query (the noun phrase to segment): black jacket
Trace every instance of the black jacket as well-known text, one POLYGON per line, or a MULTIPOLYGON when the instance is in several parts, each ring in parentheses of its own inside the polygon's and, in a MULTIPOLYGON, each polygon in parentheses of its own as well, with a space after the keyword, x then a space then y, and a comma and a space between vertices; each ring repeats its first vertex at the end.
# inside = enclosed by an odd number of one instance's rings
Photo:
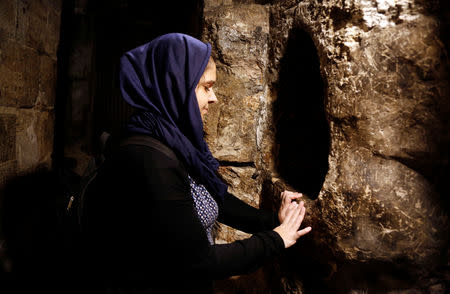
POLYGON ((230 194, 226 195, 224 202, 218 200, 219 210, 218 221, 254 235, 249 238, 226 244, 210 245, 205 232, 195 212, 186 170, 180 161, 167 155, 156 148, 140 145, 127 145, 119 148, 103 165, 96 179, 96 183, 87 196, 87 212, 86 241, 93 276, 113 293, 167 293, 191 290, 195 293, 212 293, 212 281, 235 275, 247 273, 255 270, 270 258, 280 253, 284 247, 283 239, 272 230, 278 223, 276 214, 264 212, 252 207, 230 194))

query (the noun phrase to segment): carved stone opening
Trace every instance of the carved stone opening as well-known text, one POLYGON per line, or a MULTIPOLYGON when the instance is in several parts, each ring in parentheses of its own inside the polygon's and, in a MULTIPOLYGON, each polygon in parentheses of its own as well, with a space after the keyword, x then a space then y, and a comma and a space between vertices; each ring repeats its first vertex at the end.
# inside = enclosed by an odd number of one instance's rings
POLYGON ((325 91, 325 85, 320 72, 320 65, 317 50, 313 41, 307 32, 298 26, 292 29, 289 35, 284 56, 280 61, 280 70, 277 88, 278 92, 278 97, 274 105, 274 114, 276 133, 275 139, 277 148, 276 170, 280 177, 290 186, 296 190, 306 194, 313 199, 317 198, 323 184, 328 168, 328 158, 330 139, 328 124, 326 118, 324 105, 325 91))

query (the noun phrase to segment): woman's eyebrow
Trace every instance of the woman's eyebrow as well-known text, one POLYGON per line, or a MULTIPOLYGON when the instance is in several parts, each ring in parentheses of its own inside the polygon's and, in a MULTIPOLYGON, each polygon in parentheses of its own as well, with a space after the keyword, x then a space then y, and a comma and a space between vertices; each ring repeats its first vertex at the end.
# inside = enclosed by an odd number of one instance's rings
POLYGON ((214 80, 207 80, 203 81, 203 84, 211 85, 211 86, 215 84, 216 81, 214 80))

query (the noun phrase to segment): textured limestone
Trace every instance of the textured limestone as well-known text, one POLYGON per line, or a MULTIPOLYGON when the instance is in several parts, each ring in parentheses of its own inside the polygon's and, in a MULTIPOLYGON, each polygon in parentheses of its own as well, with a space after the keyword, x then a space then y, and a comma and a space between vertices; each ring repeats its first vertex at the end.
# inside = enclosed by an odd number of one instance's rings
POLYGON ((42 163, 49 165, 53 142, 54 117, 51 113, 34 111, 25 109, 18 112, 17 131, 17 139, 16 143, 17 149, 17 159, 18 171, 25 171, 31 167, 34 167, 42 163))
POLYGON ((43 30, 46 26, 47 18, 47 8, 45 3, 41 1, 17 1, 18 20, 17 21, 17 31, 16 35, 18 40, 22 43, 27 45, 33 48, 43 49, 43 30))
POLYGON ((443 74, 442 48, 438 38, 437 20, 420 13, 427 8, 407 1, 399 1, 394 5, 388 1, 341 3, 330 1, 325 5, 313 2, 298 5, 299 21, 309 28, 319 50, 322 68, 328 84, 326 109, 330 123, 331 147, 329 160, 330 168, 317 204, 320 208, 320 219, 330 235, 336 237, 338 243, 330 246, 338 257, 342 253, 346 259, 365 260, 392 260, 404 258, 413 263, 428 265, 435 260, 445 246, 447 220, 444 211, 436 200, 436 191, 427 177, 432 165, 439 165, 441 143, 438 136, 445 133, 441 109, 448 103, 444 94, 446 84, 443 74), (330 12, 321 16, 318 11, 330 12))
MULTIPOLYGON (((259 195, 261 191, 261 178, 257 167, 261 161, 262 133, 267 122, 268 105, 265 98, 267 94, 267 86, 265 78, 268 56, 268 52, 269 14, 266 7, 259 5, 230 5, 210 8, 206 2, 203 39, 211 43, 217 67, 217 81, 216 94, 221 103, 211 106, 205 125, 206 140, 215 157, 225 165, 219 172, 229 184, 230 192, 253 206, 259 206, 259 195), (227 163, 238 163, 241 167, 226 167, 227 163)), ((218 242, 230 241, 249 237, 246 233, 232 229, 224 225, 219 225, 216 235, 218 242)))
POLYGON ((0 61, 2 65, 0 68, 0 106, 25 107, 32 107, 37 99, 39 87, 39 56, 36 51, 30 48, 21 46, 18 42, 6 39, 0 43, 0 61))
MULTIPOLYGON (((245 167, 229 166, 220 166, 219 173, 228 185, 228 191, 240 199, 253 206, 254 207, 260 207, 261 182, 262 178, 258 171, 253 167, 243 166, 245 167)), ((216 237, 219 242, 230 242, 238 239, 242 239, 250 236, 250 235, 241 231, 235 230, 223 224, 218 224, 216 232, 216 237)))
POLYGON ((18 173, 27 172, 40 165, 50 165, 53 146, 54 114, 53 110, 56 97, 57 62, 56 55, 59 39, 61 8, 61 1, 57 0, 33 1, 1 1, 0 6, 0 111, 2 134, 2 142, 0 146, 0 150, 2 165, 0 169, 2 185, 8 178, 18 173))
POLYGON ((39 92, 36 103, 36 107, 43 109, 52 109, 54 106, 56 98, 56 90, 57 70, 57 63, 55 59, 51 57, 45 56, 41 56, 40 61, 39 87, 39 92))
POLYGON ((59 36, 59 31, 61 8, 61 1, 57 0, 45 1, 31 1, 17 1, 17 22, 16 39, 23 44, 36 49, 41 52, 45 52, 55 57, 58 44, 59 36))
POLYGON ((259 172, 253 167, 221 166, 219 170, 222 177, 228 185, 229 188, 228 191, 239 198, 245 201, 251 205, 255 207, 259 207, 259 196, 261 192, 260 188, 261 184, 261 178, 259 172))
MULTIPOLYGON (((12 161, 8 161, 0 163, 0 189, 2 189, 7 182, 16 174, 17 170, 17 161, 15 160, 10 160, 12 161)), ((4 262, 7 263, 7 261, 4 262)))
POLYGON ((16 32, 15 31, 16 27, 15 27, 17 15, 17 9, 16 5, 17 5, 16 1, 1 1, 0 4, 0 37, 3 38, 12 38, 14 37, 16 32))
POLYGON ((0 143, 0 162, 4 162, 12 160, 15 158, 15 152, 16 130, 16 116, 11 114, 0 114, 0 136, 2 139, 0 143))
MULTIPOLYGON (((318 55, 323 83, 324 103, 330 142, 328 154, 324 154, 328 169, 317 199, 306 200, 310 212, 305 222, 314 226, 312 236, 304 241, 314 262, 326 264, 322 277, 345 293, 373 289, 403 289, 408 292, 424 289, 441 289, 445 273, 440 272, 445 265, 448 242, 448 217, 442 188, 449 155, 448 117, 449 113, 448 78, 448 61, 439 34, 441 30, 437 16, 437 1, 388 0, 360 1, 309 0, 305 1, 271 1, 265 5, 238 4, 233 1, 205 1, 205 39, 213 44, 218 62, 218 77, 217 92, 220 102, 206 124, 208 141, 215 156, 230 163, 222 173, 226 174, 233 164, 240 165, 251 162, 261 179, 257 182, 248 182, 254 191, 263 195, 260 201, 276 210, 279 192, 290 186, 277 171, 277 160, 284 151, 297 165, 295 149, 281 148, 276 138, 281 124, 276 123, 286 115, 296 115, 290 108, 274 114, 275 107, 316 106, 312 103, 297 104, 281 103, 276 99, 288 99, 289 93, 283 93, 283 81, 286 75, 298 73, 286 66, 287 54, 294 56, 299 47, 292 47, 297 35, 304 31, 310 36, 318 55), (256 22, 265 34, 259 44, 246 35, 256 22), (252 89, 258 89, 259 99, 257 103, 242 103, 252 89), (256 44, 265 50, 252 50, 251 44, 256 44), (344 286, 341 277, 352 276, 344 286), (265 15, 258 22, 253 18, 265 15), (239 120, 240 112, 246 120, 239 120)), ((307 275, 303 269, 288 261, 283 264, 292 271, 307 275)), ((291 134, 305 134, 303 129, 291 128, 291 134)), ((292 99, 303 99, 300 93, 290 92, 292 99)), ((306 256, 299 250, 297 256, 291 256, 292 260, 306 256)), ((284 278, 283 284, 296 283, 290 278, 284 278)), ((236 175, 241 183, 249 177, 236 175)), ((312 130, 317 131, 316 124, 310 124, 312 130)), ((233 236, 226 232, 227 241, 233 236)))
POLYGON ((259 128, 264 115, 264 100, 266 85, 264 78, 267 58, 268 18, 268 10, 264 7, 257 4, 243 7, 228 6, 218 9, 209 9, 205 15, 205 28, 204 39, 213 45, 213 55, 217 63, 217 73, 218 77, 217 94, 222 103, 212 107, 205 130, 208 135, 208 143, 217 158, 222 161, 241 162, 251 163, 258 160, 258 142, 259 128))

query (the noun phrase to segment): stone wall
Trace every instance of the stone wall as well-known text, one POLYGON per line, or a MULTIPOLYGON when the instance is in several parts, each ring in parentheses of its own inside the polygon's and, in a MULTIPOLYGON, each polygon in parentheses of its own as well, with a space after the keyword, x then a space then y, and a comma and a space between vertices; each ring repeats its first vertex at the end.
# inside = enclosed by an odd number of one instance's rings
MULTIPOLYGON (((449 282, 448 259, 448 190, 444 181, 448 178, 449 134, 448 60, 441 32, 446 31, 438 1, 358 1, 309 0, 305 1, 205 1, 204 40, 211 42, 218 72, 217 94, 220 102, 210 113, 206 126, 207 140, 214 154, 222 163, 222 174, 235 194, 253 205, 276 209, 280 190, 287 188, 306 193, 309 215, 305 222, 313 226, 313 232, 279 260, 278 264, 251 276, 231 279, 231 286, 247 293, 258 293, 249 285, 257 279, 266 283, 258 288, 261 293, 278 287, 289 293, 314 293, 319 290, 347 293, 354 291, 407 291, 443 293, 449 282)), ((222 226, 217 237, 219 242, 230 241, 247 236, 222 226)))
MULTIPOLYGON (((61 10, 61 0, 36 1, 16 0, 12 1, 0 1, 0 190, 6 185, 9 179, 32 172, 38 167, 51 168, 52 158, 55 116, 54 107, 56 96, 57 66, 57 52, 59 37, 61 10)), ((0 274, 10 270, 10 264, 5 255, 4 248, 3 232, 0 232, 0 274)), ((23 195, 17 195, 17 202, 23 201, 23 195)))
POLYGON ((61 8, 61 1, 17 1, 0 1, 0 138, 0 184, 4 183, 7 178, 16 174, 28 171, 42 164, 49 166, 51 162, 51 155, 53 143, 54 113, 53 109, 56 97, 56 80, 57 60, 56 56, 59 37, 59 31, 61 8))

